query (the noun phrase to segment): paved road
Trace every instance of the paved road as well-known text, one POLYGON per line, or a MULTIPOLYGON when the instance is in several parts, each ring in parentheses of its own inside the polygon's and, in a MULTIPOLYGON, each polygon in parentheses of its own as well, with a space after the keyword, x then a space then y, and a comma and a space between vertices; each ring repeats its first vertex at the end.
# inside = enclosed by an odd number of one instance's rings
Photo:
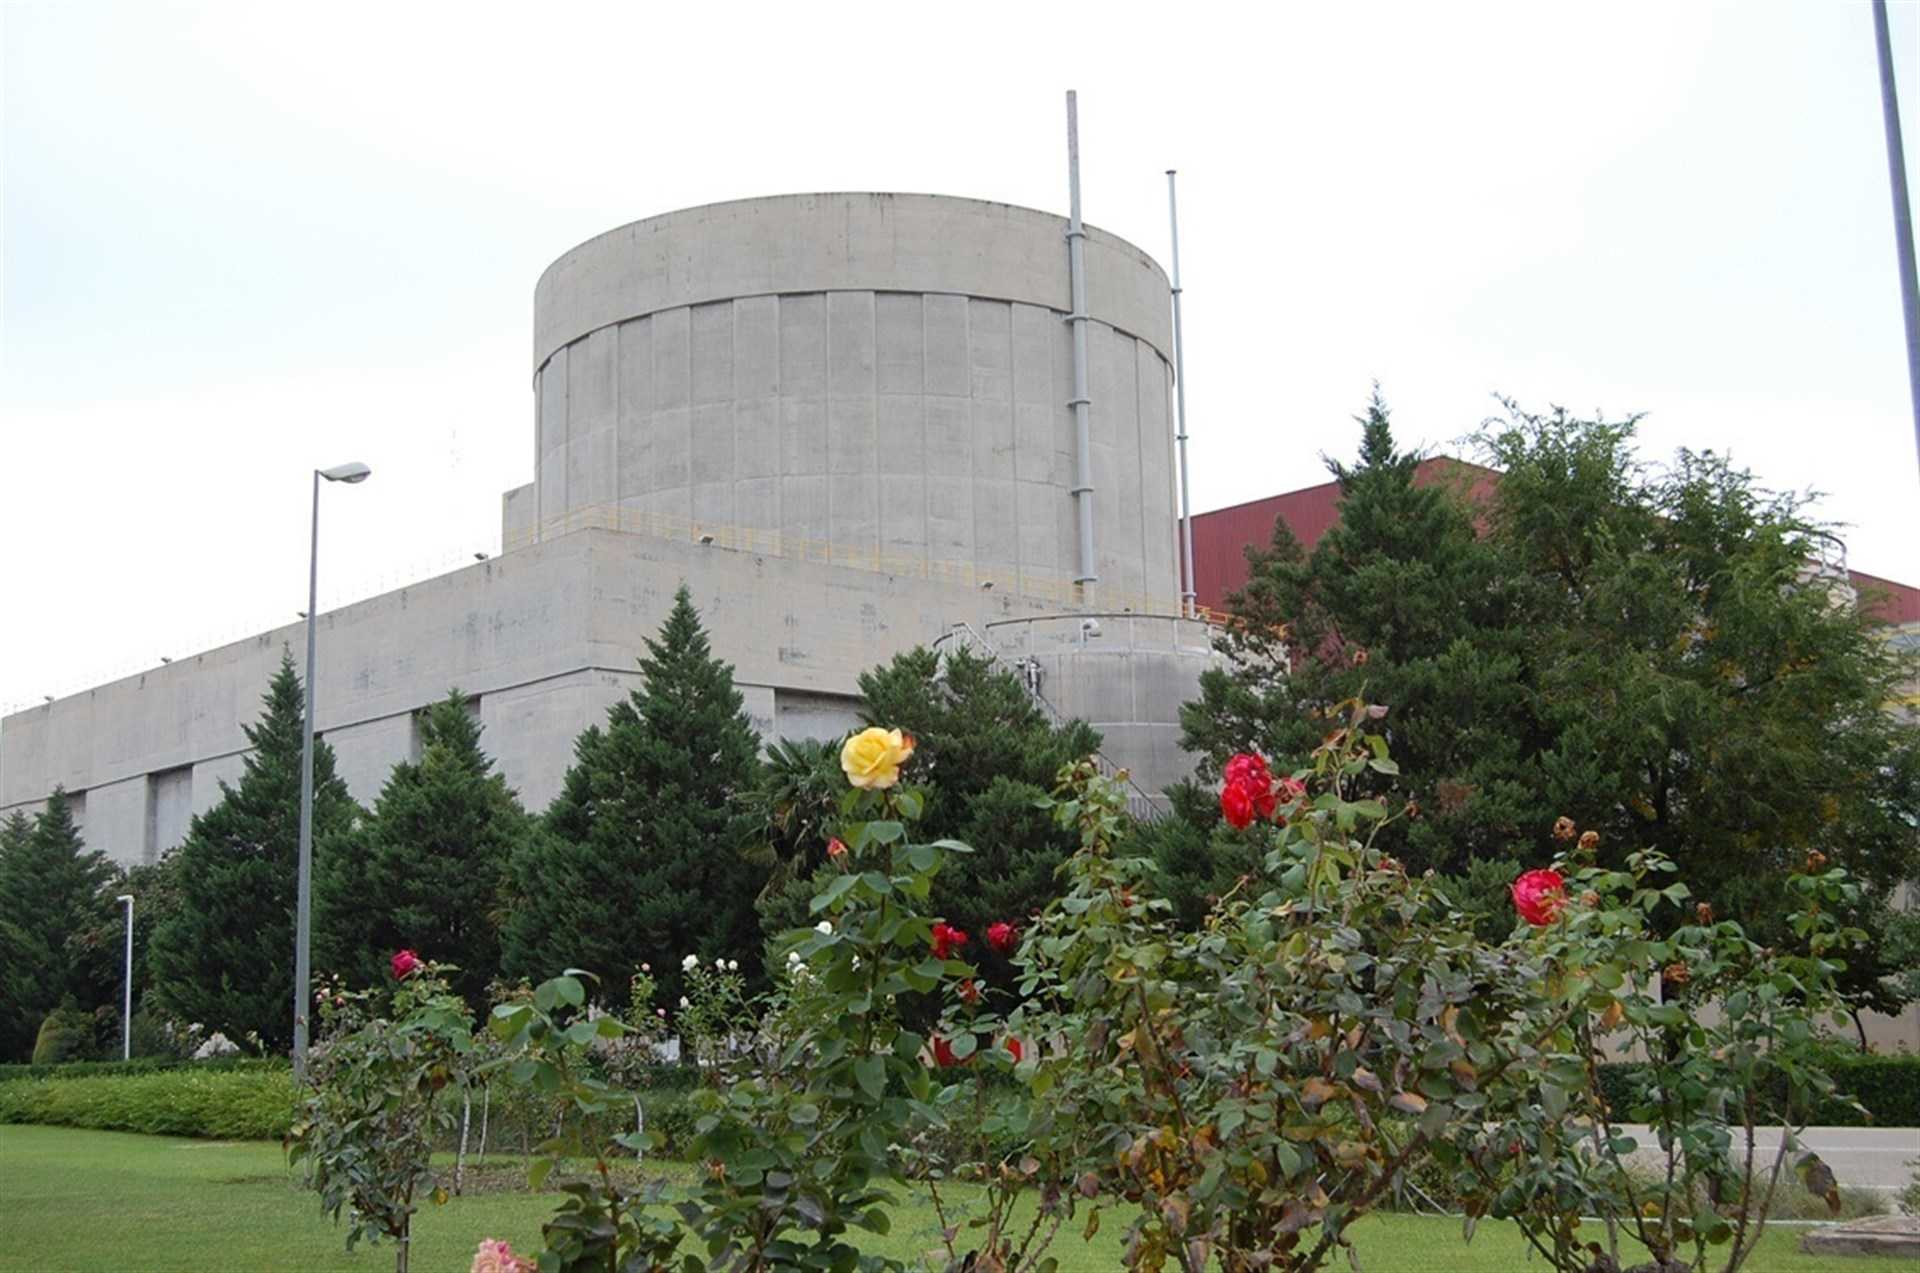
MULTIPOLYGON (((1812 1127, 1801 1133, 1800 1142, 1828 1163, 1841 1185, 1890 1190, 1903 1189, 1916 1169, 1907 1165, 1910 1160, 1920 1159, 1920 1128, 1868 1128, 1812 1127)), ((1768 1164, 1779 1147, 1781 1133, 1779 1128, 1762 1128, 1758 1134, 1756 1160, 1764 1153, 1768 1164)), ((1622 1128, 1645 1146, 1656 1143, 1649 1130, 1641 1125, 1622 1128)))

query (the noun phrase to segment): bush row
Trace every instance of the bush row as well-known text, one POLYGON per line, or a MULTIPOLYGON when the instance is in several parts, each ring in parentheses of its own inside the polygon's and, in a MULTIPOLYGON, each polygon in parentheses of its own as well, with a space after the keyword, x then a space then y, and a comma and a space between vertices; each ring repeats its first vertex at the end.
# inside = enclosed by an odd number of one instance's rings
POLYGON ((72 1077, 26 1078, 0 1082, 0 1123, 35 1123, 94 1129, 220 1139, 277 1139, 285 1135, 295 1105, 291 1070, 283 1066, 209 1071, 198 1069, 72 1077))
MULTIPOLYGON (((1828 1126, 1920 1127, 1920 1054, 1876 1055, 1837 1051, 1822 1059, 1835 1080, 1839 1094, 1813 1111, 1809 1124, 1828 1126), (1845 1102, 1851 1097, 1867 1110, 1866 1118, 1845 1102)), ((1601 1066, 1600 1077, 1605 1099, 1618 1110, 1630 1105, 1636 1079, 1644 1070, 1638 1063, 1618 1063, 1601 1066)), ((1784 1093, 1768 1093, 1769 1104, 1783 1104, 1784 1093)))
POLYGON ((48 1064, 0 1063, 0 1082, 25 1078, 75 1077, 106 1075, 133 1075, 175 1070, 191 1070, 208 1073, 242 1070, 289 1070, 289 1062, 283 1058, 227 1056, 198 1061, 174 1057, 137 1057, 130 1060, 104 1060, 70 1061, 48 1064))
MULTIPOLYGON (((201 1062, 72 1063, 46 1067, 12 1066, 0 1080, 0 1123, 31 1123, 217 1139, 277 1139, 284 1136, 292 1116, 295 1090, 287 1061, 249 1059, 201 1062)), ((485 1100, 476 1092, 471 1113, 470 1146, 477 1149, 484 1114, 491 1150, 526 1153, 551 1136, 562 1108, 545 1095, 496 1081, 485 1100)), ((663 1067, 640 1077, 639 1090, 647 1130, 664 1136, 668 1153, 677 1152, 691 1131, 694 1116, 690 1095, 699 1078, 690 1067, 663 1067)), ((461 1093, 449 1087, 442 1098, 457 1105, 461 1093)), ((625 1122, 607 1133, 633 1130, 625 1122)))

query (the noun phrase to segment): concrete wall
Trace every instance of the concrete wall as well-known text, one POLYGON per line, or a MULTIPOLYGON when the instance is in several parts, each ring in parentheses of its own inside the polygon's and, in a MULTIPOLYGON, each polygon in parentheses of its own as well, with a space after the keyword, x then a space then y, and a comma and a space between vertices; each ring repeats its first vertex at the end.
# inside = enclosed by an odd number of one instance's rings
MULTIPOLYGON (((763 737, 833 737, 855 724, 859 672, 953 628, 1053 613, 1042 599, 644 536, 589 529, 319 616, 316 722, 354 796, 374 801, 394 763, 416 755, 413 713, 458 687, 477 698, 484 745, 530 808, 541 809, 559 789, 577 734, 638 684, 637 658, 666 616, 681 581, 689 582, 718 656, 733 663, 748 714, 763 737)), ((0 812, 35 809, 57 781, 76 794, 90 843, 126 865, 149 860, 184 834, 185 817, 218 803, 220 781, 238 782, 246 763, 243 726, 255 720, 284 648, 299 648, 299 627, 270 632, 10 716, 0 723, 0 812)), ((1147 776, 1179 769, 1156 760, 1157 717, 1135 738, 1117 715, 1100 723, 1109 733, 1109 755, 1147 776)), ((1127 674, 1144 682, 1171 673, 1148 668, 1145 636, 1127 674)), ((1110 704, 1149 702, 1133 688, 1110 704)))
MULTIPOLYGON (((1071 367, 1064 221, 1031 210, 934 196, 822 195, 755 200, 678 212, 623 228, 575 248, 546 272, 536 293, 536 512, 529 530, 522 494, 509 492, 503 518, 509 547, 622 517, 641 531, 678 538, 759 536, 767 552, 823 560, 860 559, 903 571, 965 565, 973 580, 1059 598, 1077 572, 1071 367)), ((1100 595, 1175 597, 1177 576, 1166 281, 1148 257, 1122 241, 1095 231, 1089 238, 1091 453, 1100 595)))

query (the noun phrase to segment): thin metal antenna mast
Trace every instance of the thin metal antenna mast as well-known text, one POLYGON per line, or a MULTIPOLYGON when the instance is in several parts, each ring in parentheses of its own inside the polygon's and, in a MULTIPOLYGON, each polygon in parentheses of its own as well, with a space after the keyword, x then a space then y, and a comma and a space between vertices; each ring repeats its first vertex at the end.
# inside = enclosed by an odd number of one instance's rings
POLYGON ((1091 601, 1092 586, 1099 580, 1095 569, 1093 495, 1088 384, 1088 321, 1084 250, 1085 233, 1081 216, 1076 92, 1066 91, 1070 193, 1069 260, 1073 349, 1073 396, 1068 400, 1075 416, 1076 471, 1073 489, 1078 521, 1078 572, 1074 581, 1081 587, 1081 601, 1091 601))
POLYGON ((1176 194, 1175 189, 1176 170, 1170 169, 1166 172, 1168 183, 1172 254, 1172 275, 1173 337, 1175 364, 1178 460, 1180 478, 1183 604, 1183 612, 1190 616, 1197 615, 1197 595, 1194 571, 1187 445, 1188 437, 1185 403, 1184 347, 1182 323, 1182 300, 1176 194))
POLYGON ((1873 16, 1891 185, 1911 398, 1914 416, 1916 452, 1920 457, 1920 282, 1916 281, 1915 248, 1899 112, 1891 51, 1886 0, 1873 0, 1873 16))

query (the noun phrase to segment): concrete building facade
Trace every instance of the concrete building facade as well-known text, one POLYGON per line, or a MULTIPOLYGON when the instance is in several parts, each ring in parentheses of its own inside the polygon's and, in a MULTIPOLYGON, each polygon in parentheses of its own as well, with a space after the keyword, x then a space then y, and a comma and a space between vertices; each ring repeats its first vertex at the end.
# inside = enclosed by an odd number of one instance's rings
MULTIPOLYGON (((856 722, 858 673, 914 645, 959 641, 1015 664, 1051 711, 1088 720, 1107 733, 1107 758, 1131 771, 1144 799, 1191 770, 1178 745, 1177 711, 1213 658, 1205 625, 1179 617, 1168 280, 1141 250, 1091 227, 1086 240, 1095 583, 1076 583, 1075 454, 1065 218, 1005 205, 926 195, 830 194, 757 199, 686 210, 628 225, 575 247, 545 272, 534 293, 534 480, 504 495, 501 556, 319 616, 316 723, 355 797, 370 802, 393 764, 416 754, 415 713, 457 685, 473 698, 488 749, 531 808, 557 793, 577 735, 638 683, 636 657, 685 580, 763 738, 837 736, 856 722)), ((301 650, 301 626, 290 625, 17 713, 0 722, 0 813, 36 809, 57 784, 72 792, 88 843, 126 864, 155 860, 242 770, 249 724, 283 649, 301 650)))

